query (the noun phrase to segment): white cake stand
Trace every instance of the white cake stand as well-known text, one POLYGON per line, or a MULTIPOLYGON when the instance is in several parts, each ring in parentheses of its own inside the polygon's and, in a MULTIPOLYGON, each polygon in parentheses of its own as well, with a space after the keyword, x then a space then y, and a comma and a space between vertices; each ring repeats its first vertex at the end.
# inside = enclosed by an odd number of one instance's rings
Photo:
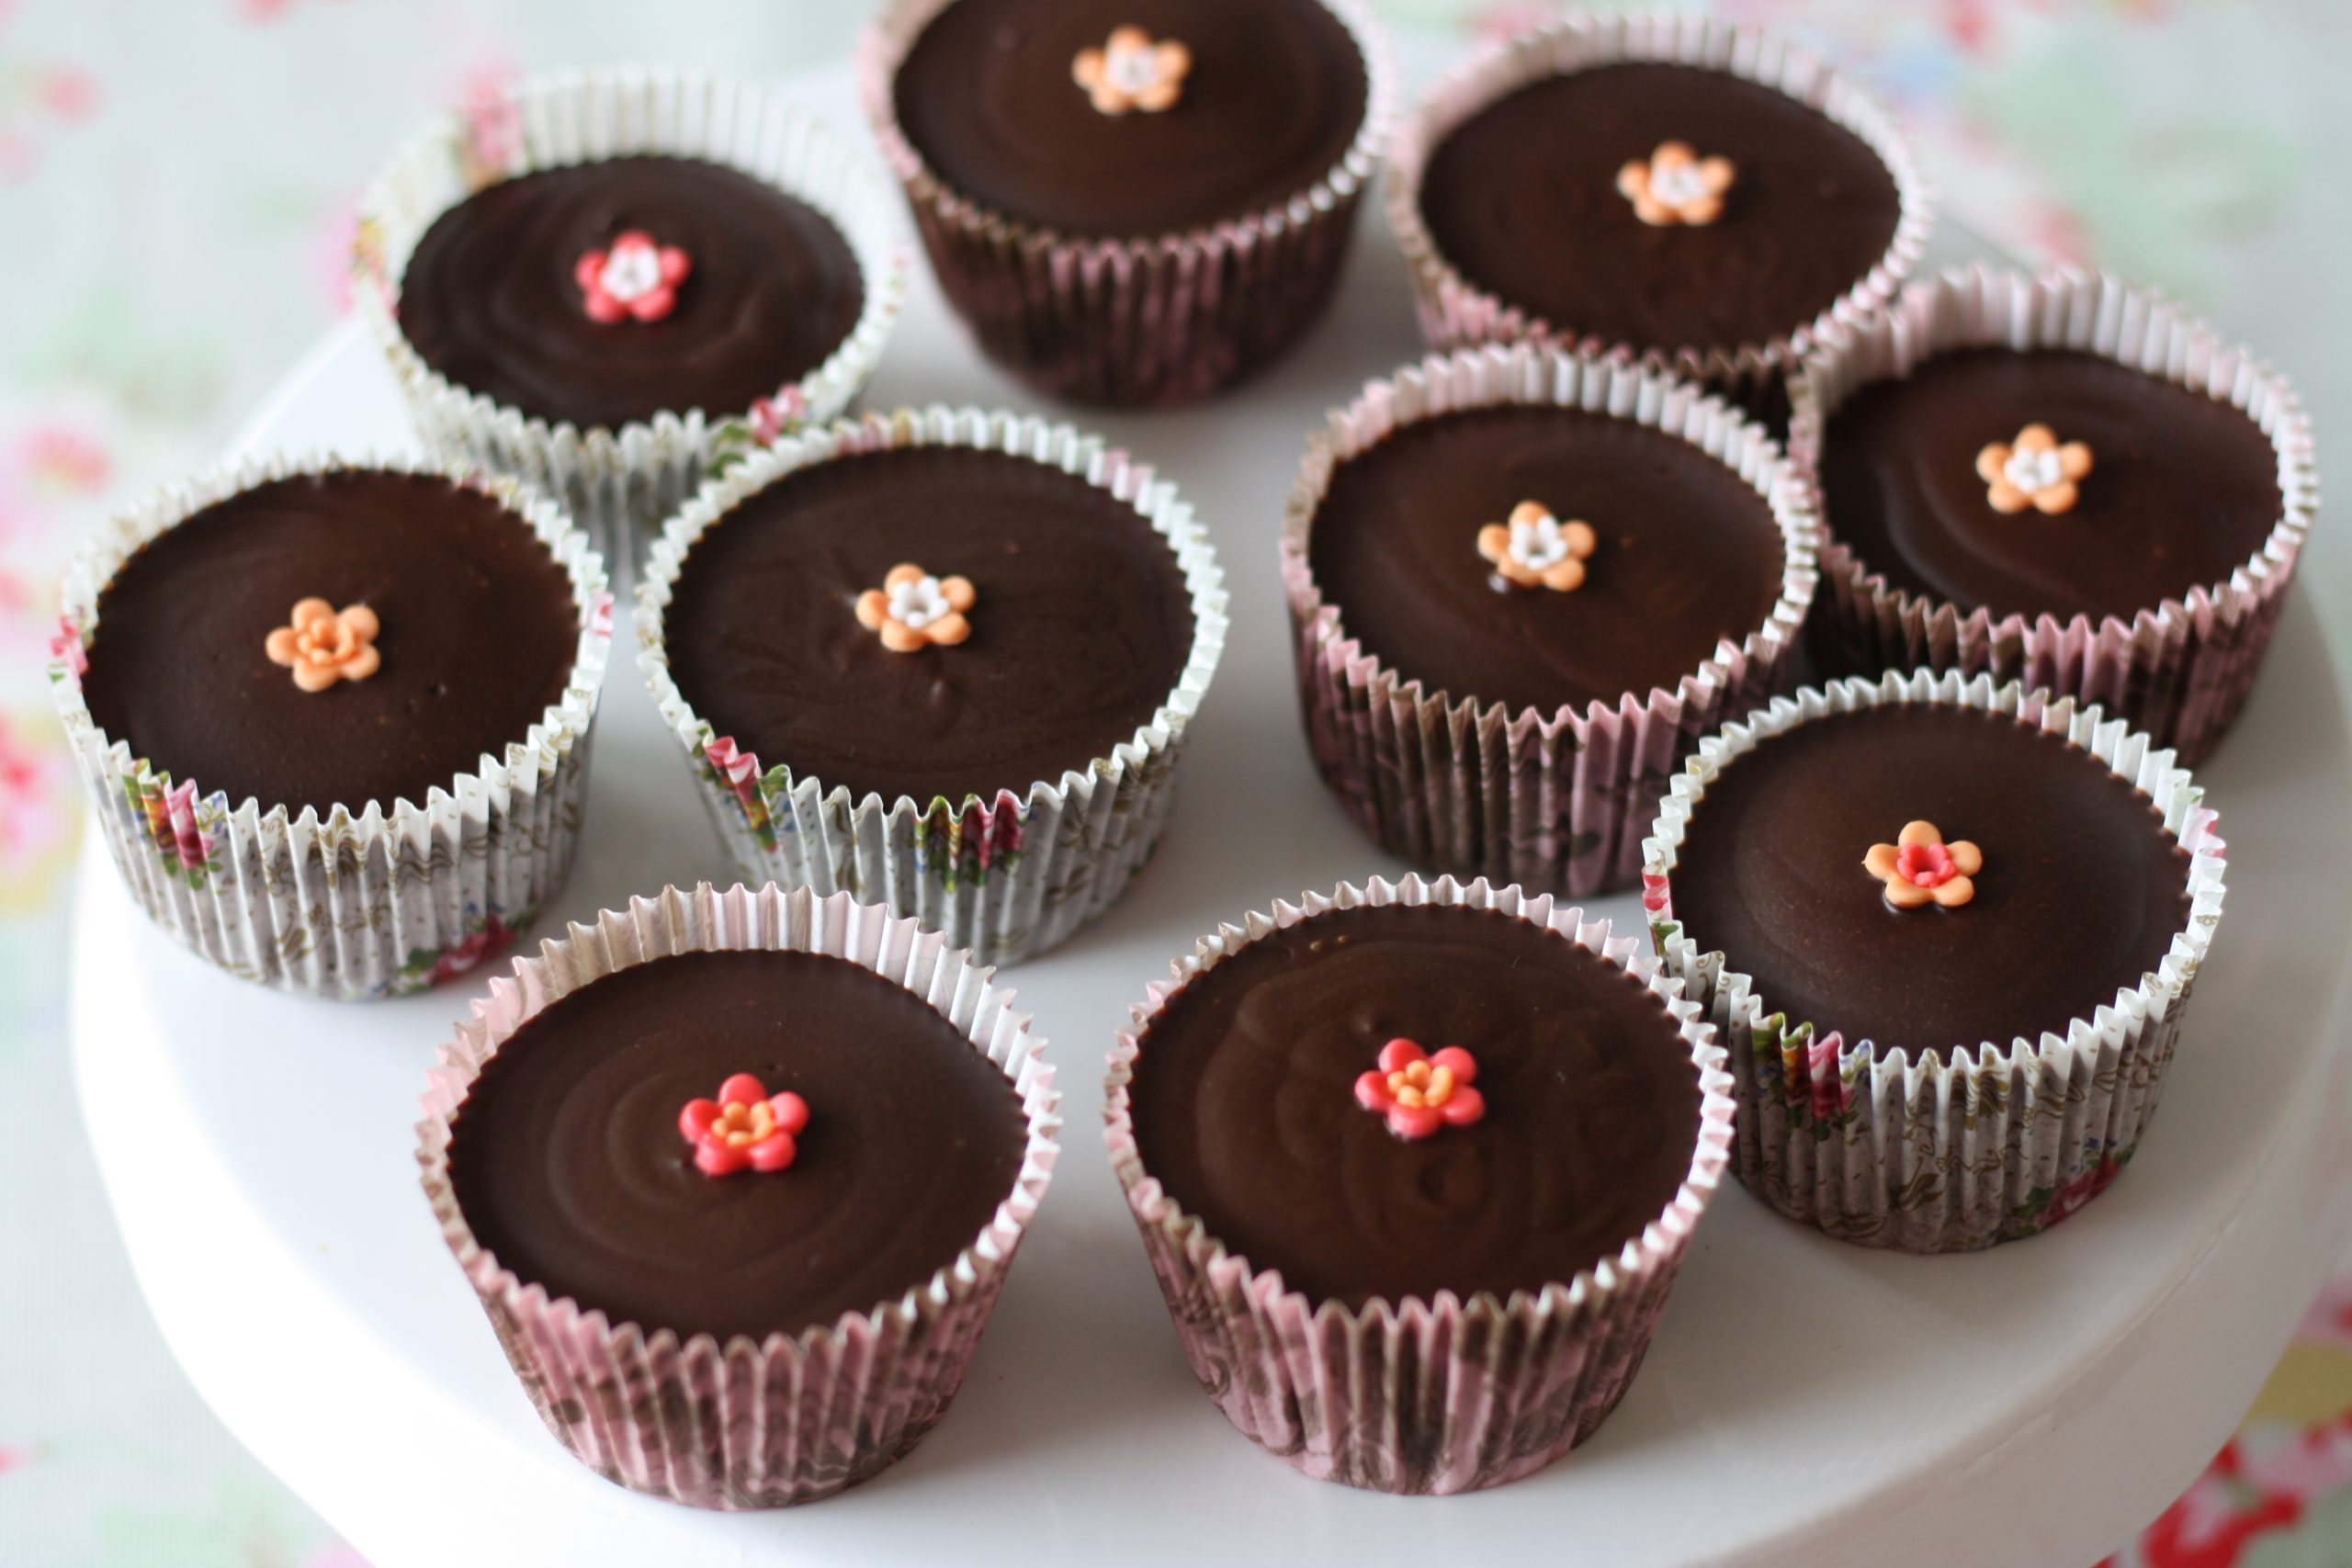
MULTIPOLYGON (((1306 434, 1329 405, 1419 351, 1398 257, 1372 221, 1337 307, 1296 355, 1226 401, 1175 414, 1079 418, 1157 463, 1194 498, 1229 568, 1236 623, 1166 847, 1108 919, 1013 976, 1064 1071, 1067 1155, 957 1405, 910 1459, 826 1504, 767 1515, 707 1515, 622 1492, 573 1463, 539 1425, 439 1236, 416 1184, 412 1126, 426 1066, 477 984, 371 1007, 295 1000, 219 976, 146 925, 92 840, 77 915, 73 990, 77 1077, 91 1138, 147 1299, 195 1384, 240 1438, 380 1568, 690 1568, 724 1563, 1335 1562, 1564 1561, 1609 1565, 2034 1565, 2081 1568, 2163 1508, 2228 1435, 2352 1224, 2343 994, 2352 870, 2346 705, 2310 605, 2291 602, 2256 702, 2206 776, 2231 847, 2231 902, 2154 1135, 2115 1190, 2054 1233, 1979 1256, 1926 1259, 1866 1252, 1789 1224, 1730 1185, 1703 1225, 1640 1380, 1603 1431, 1563 1464, 1500 1491, 1444 1500, 1385 1498, 1306 1481, 1232 1432, 1189 1377, 1096 1135, 1100 1064, 1129 1002, 1204 930, 1275 898, 1401 869, 1355 834, 1312 774, 1297 724, 1274 555, 1280 513, 1306 434)), ((607 686, 585 847, 557 915, 575 918, 643 890, 725 874, 683 766, 624 653, 607 686)), ((391 450, 410 439, 388 375, 348 325, 317 345, 254 422, 243 444, 391 450)), ((869 401, 1036 405, 978 358, 925 279, 869 401)), ((855 123, 845 72, 799 78, 794 94, 838 124, 855 123)))

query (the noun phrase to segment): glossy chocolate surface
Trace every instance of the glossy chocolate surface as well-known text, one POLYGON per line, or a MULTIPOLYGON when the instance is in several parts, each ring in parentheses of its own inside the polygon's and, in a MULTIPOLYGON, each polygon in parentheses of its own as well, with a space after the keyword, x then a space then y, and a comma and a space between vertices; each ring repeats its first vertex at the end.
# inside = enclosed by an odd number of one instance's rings
POLYGON ((1632 976, 1555 933, 1506 914, 1448 908, 1392 907, 1332 912, 1269 936, 1186 985, 1145 1034, 1131 1092, 1144 1168, 1233 1251, 1318 1302, 1541 1289, 1612 1254, 1662 1213, 1686 1178, 1696 1144, 1700 1099, 1696 1067, 1665 1006, 1632 976), (1487 1109, 1483 1120, 1407 1142, 1355 1100, 1353 1084, 1393 1036, 1471 1051, 1487 1109))
POLYGON ((2278 454, 2257 424, 2232 405, 2087 354, 1986 348, 1937 355, 1906 376, 1863 386, 1829 418, 1821 462, 1826 527, 1892 585, 1996 613, 2122 617, 2226 580, 2258 550, 2282 514, 2278 454), (2012 442, 2028 423, 2047 423, 2059 442, 2085 441, 2094 459, 2072 510, 2054 515, 1995 511, 1975 463, 1985 445, 2012 442))
POLYGON ((83 696, 101 729, 182 783, 295 810, 408 800, 416 805, 526 734, 565 691, 578 649, 579 614, 569 578, 526 525, 489 495, 433 477, 364 470, 272 481, 202 510, 133 554, 101 593, 83 696), (376 611, 380 667, 371 677, 308 694, 265 651, 270 632, 288 624, 295 604, 308 597, 376 611))
POLYGON ((1189 657, 1194 626, 1188 592, 1172 548, 1130 504, 1062 469, 999 452, 922 446, 840 458, 787 475, 712 525, 686 558, 666 620, 673 678, 691 706, 768 768, 781 764, 863 795, 962 798, 1058 780, 1129 740, 1171 695, 1189 657), (855 601, 903 561, 940 577, 967 576, 978 593, 967 642, 894 653, 855 618, 855 601))
POLYGON ((1397 672, 1451 694, 1550 712, 1674 687, 1728 639, 1738 644, 1760 626, 1781 594, 1785 547, 1769 504, 1733 470, 1681 439, 1628 421, 1568 408, 1503 406, 1443 415, 1408 425, 1338 468, 1308 539, 1311 570, 1347 632, 1397 672), (1572 592, 1498 587, 1476 536, 1528 499, 1590 525, 1600 537, 1582 586, 1572 592))
POLYGON ((536 172, 489 186, 439 216, 417 243, 401 283, 398 314, 401 333, 425 363, 453 383, 553 423, 613 428, 664 412, 704 411, 715 419, 741 413, 821 365, 856 325, 865 294, 854 255, 832 222, 815 209, 734 169, 681 157, 631 157, 536 172), (580 257, 633 229, 688 252, 692 265, 669 316, 651 321, 597 322, 587 314, 574 271, 580 257))
POLYGON ((1683 66, 1626 62, 1544 79, 1490 105, 1451 131, 1432 152, 1423 176, 1421 212, 1439 251, 1468 281, 1566 332, 1642 347, 1729 347, 1782 338, 1829 308, 1883 258, 1898 227, 1899 203, 1894 177, 1866 142, 1818 112, 1770 88, 1729 74, 1683 66), (1616 185, 1622 166, 1673 139, 1737 165, 1723 215, 1707 226, 1653 226, 1642 220, 1616 185))
POLYGON ((1011 1082, 948 1021, 910 992, 841 958, 799 953, 732 952, 684 953, 617 972, 564 998, 525 1023, 485 1066, 454 1121, 449 1175, 463 1214, 479 1240, 521 1279, 644 1328, 729 1337, 792 1333, 899 1298, 968 1247, 1014 1186, 1026 1144, 1026 1123, 1011 1082), (708 1177, 677 1125, 683 1107, 741 1071, 804 1098, 811 1113, 789 1169, 708 1177))
POLYGON ((2006 717, 1943 705, 1877 708, 1806 723, 1729 763, 1694 812, 1670 882, 1675 913, 1700 950, 1724 952, 1729 968, 1752 976, 1765 1009, 1879 1048, 1941 1049, 2059 1032, 2156 968, 2188 917, 2188 861, 2148 798, 2075 746, 2006 717), (1891 908, 1862 858, 1916 818, 1933 822, 1946 840, 1972 840, 1984 856, 1973 901, 1960 908, 1891 908))
POLYGON ((901 130, 939 180, 967 198, 1032 224, 1079 236, 1152 237, 1255 215, 1302 195, 1338 166, 1359 133, 1367 109, 1368 82, 1363 55, 1345 26, 1317 0, 957 0, 930 22, 901 64, 894 86, 901 130), (1186 44, 1193 57, 1179 104, 1161 112, 1104 116, 1072 79, 1072 62, 1082 49, 1102 47, 1114 28, 1132 25, 1186 44))

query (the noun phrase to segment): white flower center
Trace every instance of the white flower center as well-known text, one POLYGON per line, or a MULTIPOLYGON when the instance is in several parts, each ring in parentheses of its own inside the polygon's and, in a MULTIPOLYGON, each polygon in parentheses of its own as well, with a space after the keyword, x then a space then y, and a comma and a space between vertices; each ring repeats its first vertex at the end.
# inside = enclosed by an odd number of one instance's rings
POLYGON ((1157 51, 1148 47, 1136 49, 1113 49, 1107 54, 1106 73, 1111 84, 1123 93, 1131 96, 1142 94, 1159 84, 1161 75, 1157 51))
POLYGON ((895 585, 888 590, 889 613, 892 618, 911 629, 921 629, 952 611, 939 580, 931 574, 918 580, 895 585))
POLYGON ((1556 517, 1547 514, 1535 521, 1514 521, 1510 525, 1510 554, 1521 565, 1534 570, 1544 570, 1564 560, 1569 553, 1567 540, 1556 517))
POLYGON ((1710 194, 1699 161, 1652 164, 1649 184, 1652 196, 1666 206, 1679 208, 1700 200, 1710 194))
POLYGON ((2064 476, 2060 452, 2055 446, 2038 449, 2019 447, 2014 449, 2003 468, 2004 478, 2012 485, 2030 495, 2062 482, 2064 476))
POLYGON ((651 246, 616 246, 608 253, 600 278, 601 287, 607 294, 623 302, 632 301, 658 286, 661 280, 659 253, 651 246))

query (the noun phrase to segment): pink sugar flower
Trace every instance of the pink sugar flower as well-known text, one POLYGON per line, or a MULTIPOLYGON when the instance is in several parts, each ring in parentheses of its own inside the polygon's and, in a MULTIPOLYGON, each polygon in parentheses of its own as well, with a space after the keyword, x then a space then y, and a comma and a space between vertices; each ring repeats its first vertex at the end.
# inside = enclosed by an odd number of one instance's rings
POLYGON ((693 264, 683 247, 658 244, 646 231, 632 230, 616 236, 607 249, 584 252, 575 265, 575 280, 582 291, 585 312, 595 321, 609 323, 629 319, 647 323, 668 317, 676 306, 676 288, 688 276, 693 264))
POLYGON ((1427 1137, 1443 1126, 1466 1126, 1482 1119, 1484 1098, 1471 1084, 1478 1071, 1472 1054, 1458 1046, 1446 1046, 1432 1055, 1409 1039, 1398 1037, 1382 1048, 1378 1068, 1360 1075, 1354 1091, 1363 1109, 1385 1115, 1391 1134, 1408 1142, 1427 1137))
POLYGON ((722 1177, 748 1168, 767 1174, 789 1168, 797 1157, 796 1135, 808 1125, 809 1109, 800 1096, 786 1090, 770 1097, 758 1077, 739 1072, 723 1082, 717 1100, 695 1099, 683 1109, 679 1122, 680 1133, 695 1149, 695 1163, 707 1176, 722 1177))

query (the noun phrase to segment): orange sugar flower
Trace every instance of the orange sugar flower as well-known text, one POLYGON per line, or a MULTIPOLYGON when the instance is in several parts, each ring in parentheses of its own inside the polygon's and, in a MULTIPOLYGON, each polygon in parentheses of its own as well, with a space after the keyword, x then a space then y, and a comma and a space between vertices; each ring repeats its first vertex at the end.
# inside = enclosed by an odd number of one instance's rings
POLYGON ((1182 98, 1184 82, 1193 65, 1189 47, 1173 39, 1156 40, 1139 27, 1123 26, 1111 32, 1104 47, 1081 50, 1072 62, 1072 79, 1088 92, 1096 111, 1107 116, 1122 116, 1131 111, 1159 113, 1175 106, 1182 98))
POLYGON ((946 646, 964 642, 972 632, 967 615, 976 603, 976 591, 968 579, 959 576, 938 579, 914 564, 899 564, 886 576, 884 589, 865 591, 856 602, 855 614, 861 625, 878 633, 885 647, 895 652, 912 652, 933 644, 946 646))
POLYGON ((1702 226, 1713 223, 1724 210, 1724 196, 1736 180, 1736 171, 1731 160, 1720 156, 1698 157, 1690 144, 1678 141, 1662 141, 1648 159, 1631 159, 1619 170, 1618 189, 1633 205, 1640 220, 1654 226, 1702 226))
POLYGON ((2078 498, 2078 482, 2093 470, 2093 453, 2087 444, 2077 440, 2060 444, 2049 425, 2038 423, 2025 425, 2013 443, 1989 443, 1980 450, 1976 463, 1977 473, 1988 485, 1988 502, 1998 512, 2012 515, 2030 507, 2046 514, 2061 514, 2073 509, 2078 498))
POLYGON ((375 674, 380 666, 380 656, 374 644, 380 626, 376 613, 362 604, 338 611, 325 599, 307 598, 294 605, 288 625, 272 630, 266 642, 266 654, 274 663, 292 669, 295 683, 303 693, 320 694, 341 681, 362 681, 375 674))
POLYGON ((1478 552, 1494 566, 1497 576, 1514 586, 1571 592, 1582 585, 1587 576, 1585 561, 1597 548, 1597 533, 1580 519, 1563 523, 1540 502, 1526 500, 1514 508, 1507 524, 1489 524, 1481 529, 1476 538, 1478 552))
POLYGON ((1983 870, 1983 857, 1977 846, 1967 840, 1946 843, 1933 823, 1916 819, 1903 828, 1896 844, 1874 843, 1864 859, 1864 867, 1884 884, 1885 901, 1897 909, 1913 909, 1933 903, 1945 908, 1957 908, 1972 902, 1974 891, 1972 878, 1983 870))

